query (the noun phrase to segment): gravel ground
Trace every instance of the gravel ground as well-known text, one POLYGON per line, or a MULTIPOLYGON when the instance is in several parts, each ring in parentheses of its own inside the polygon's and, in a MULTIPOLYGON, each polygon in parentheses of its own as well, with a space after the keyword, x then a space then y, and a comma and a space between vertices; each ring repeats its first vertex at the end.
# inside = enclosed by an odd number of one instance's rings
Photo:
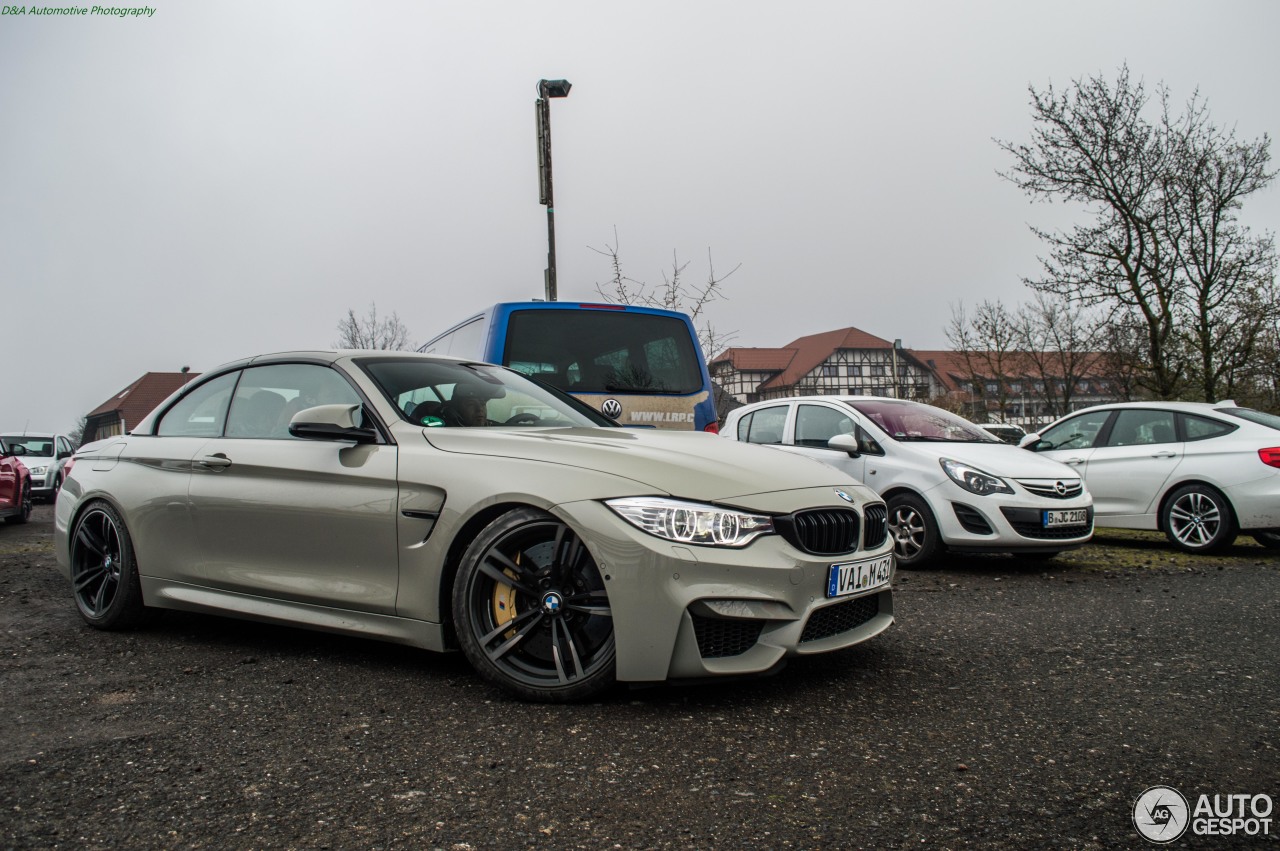
MULTIPOLYGON (((941 569, 898 574, 898 623, 885 635, 842 654, 796 662, 772 680, 621 692, 585 706, 549 707, 510 702, 480 682, 460 659, 370 642, 173 612, 143 632, 97 633, 80 622, 51 553, 51 508, 43 505, 27 527, 0 525, 0 847, 9 848, 793 848, 1111 848, 1144 846, 1131 821, 1133 802, 1146 787, 1165 783, 1187 795, 1261 793, 1280 800, 1280 555, 1242 540, 1224 559, 1197 560, 1173 554, 1155 535, 1100 535, 1100 543, 1045 564, 1004 557, 956 559, 941 569)), ((1276 824, 1268 838, 1184 836, 1174 847, 1276 847, 1276 824)))

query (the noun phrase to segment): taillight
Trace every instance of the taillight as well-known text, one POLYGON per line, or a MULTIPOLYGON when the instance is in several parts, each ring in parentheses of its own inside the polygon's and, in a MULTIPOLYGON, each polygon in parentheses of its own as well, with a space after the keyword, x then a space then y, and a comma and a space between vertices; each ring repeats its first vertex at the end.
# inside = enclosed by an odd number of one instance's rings
POLYGON ((704 427, 704 432, 712 434, 718 434, 719 430, 718 423, 717 421, 713 421, 704 427))
POLYGON ((1280 447, 1275 447, 1271 448, 1264 448, 1257 451, 1263 463, 1273 467, 1280 468, 1280 447))
POLYGON ((77 459, 73 456, 69 459, 68 459, 63 469, 63 477, 64 479, 69 476, 74 465, 76 460, 77 459))

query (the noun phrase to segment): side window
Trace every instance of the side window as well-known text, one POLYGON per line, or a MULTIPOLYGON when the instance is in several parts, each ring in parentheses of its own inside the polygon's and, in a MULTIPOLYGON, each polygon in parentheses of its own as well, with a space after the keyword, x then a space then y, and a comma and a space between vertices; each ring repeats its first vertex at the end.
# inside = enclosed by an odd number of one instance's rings
POLYGON ((216 437, 222 434, 232 391, 240 372, 231 372, 199 385, 168 410, 159 421, 156 433, 163 436, 201 436, 216 437))
POLYGON ((781 444, 787 415, 787 405, 782 405, 757 410, 746 416, 739 422, 738 439, 747 442, 762 444, 781 444))
POLYGON ((288 432, 289 422, 297 412, 317 405, 336 404, 360 404, 360 397, 342 376, 328 367, 311 364, 278 364, 245 369, 236 389, 227 421, 227 437, 293 439, 288 432))
POLYGON ((866 430, 855 424, 854 427, 854 434, 857 439, 860 451, 865 455, 883 456, 885 452, 878 442, 874 440, 866 430))
POLYGON ((1160 444, 1176 442, 1176 433, 1174 425, 1174 413, 1170 411, 1137 409, 1120 411, 1107 441, 1107 446, 1126 446, 1160 444))
POLYGON ((837 435, 852 433, 854 425, 852 419, 834 408, 819 405, 803 404, 798 407, 795 435, 795 444, 799 446, 826 448, 829 439, 837 435))
POLYGON ((1186 414, 1179 414, 1182 421, 1186 441, 1194 441, 1208 439, 1225 435, 1235 431, 1237 427, 1235 425, 1203 417, 1186 414))
POLYGON ((1082 449, 1094 447, 1099 432, 1111 415, 1111 411, 1096 411, 1074 417, 1048 429, 1041 434, 1041 441, 1034 446, 1037 451, 1064 449, 1082 449))

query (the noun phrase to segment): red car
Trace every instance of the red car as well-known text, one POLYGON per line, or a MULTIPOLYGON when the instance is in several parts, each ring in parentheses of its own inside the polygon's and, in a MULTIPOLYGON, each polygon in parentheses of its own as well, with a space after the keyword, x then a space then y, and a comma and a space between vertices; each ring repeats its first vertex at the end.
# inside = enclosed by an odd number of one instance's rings
POLYGON ((31 476, 28 470, 19 458, 12 454, 7 444, 0 438, 0 517, 10 523, 21 524, 28 522, 33 509, 31 476))

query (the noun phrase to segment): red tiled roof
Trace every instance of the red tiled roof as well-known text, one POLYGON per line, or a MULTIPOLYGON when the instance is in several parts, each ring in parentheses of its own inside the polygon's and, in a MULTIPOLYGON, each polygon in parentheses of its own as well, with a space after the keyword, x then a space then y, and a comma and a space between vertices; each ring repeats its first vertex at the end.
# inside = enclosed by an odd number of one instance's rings
POLYGON ((131 429, 165 399, 183 385, 197 377, 197 373, 148 372, 89 413, 88 418, 115 413, 123 419, 126 429, 131 429))
POLYGON ((892 348, 893 343, 852 327, 797 338, 785 348, 795 349, 796 354, 786 369, 762 384, 761 389, 791 386, 828 358, 835 351, 841 349, 885 349, 892 348))
POLYGON ((796 354, 796 350, 789 348, 753 348, 735 347, 726 350, 712 361, 713 364, 728 361, 737 371, 774 371, 786 369, 796 354))

